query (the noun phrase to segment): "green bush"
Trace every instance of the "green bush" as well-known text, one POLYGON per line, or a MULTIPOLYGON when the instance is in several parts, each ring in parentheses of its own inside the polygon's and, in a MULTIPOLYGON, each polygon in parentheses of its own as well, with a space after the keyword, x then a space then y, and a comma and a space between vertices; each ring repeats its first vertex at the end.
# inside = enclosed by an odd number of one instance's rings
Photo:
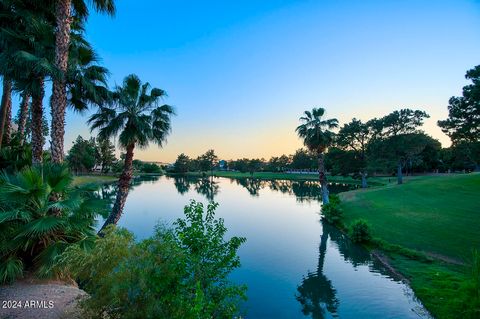
POLYGON ((177 219, 172 229, 161 225, 156 227, 154 236, 137 243, 132 234, 123 229, 115 229, 112 225, 107 229, 104 238, 97 238, 95 247, 89 251, 83 249, 79 246, 72 246, 63 254, 58 267, 66 274, 71 274, 91 296, 81 304, 87 317, 94 318, 189 318, 231 318, 238 314, 240 301, 245 299, 246 287, 233 284, 227 279, 232 271, 241 265, 236 251, 246 238, 233 237, 228 241, 224 239, 227 230, 222 219, 215 219, 214 212, 218 204, 210 203, 205 211, 203 204, 192 201, 185 209, 185 219, 177 219))
POLYGON ((360 243, 365 243, 370 242, 372 238, 369 224, 364 220, 363 219, 359 219, 354 221, 350 227, 350 236, 353 242, 360 243))
POLYGON ((76 243, 83 247, 92 243, 95 238, 95 218, 100 213, 106 213, 108 206, 106 202, 98 199, 94 196, 93 188, 86 187, 72 187, 72 176, 66 166, 52 165, 44 165, 43 167, 27 168, 13 175, 0 174, 0 283, 11 282, 22 275, 25 270, 32 271, 41 276, 51 276, 55 274, 51 271, 57 257, 71 244, 76 243))
POLYGON ((343 212, 340 207, 340 198, 335 194, 329 196, 329 203, 322 206, 322 214, 324 219, 331 224, 336 225, 340 225, 342 222, 343 212))

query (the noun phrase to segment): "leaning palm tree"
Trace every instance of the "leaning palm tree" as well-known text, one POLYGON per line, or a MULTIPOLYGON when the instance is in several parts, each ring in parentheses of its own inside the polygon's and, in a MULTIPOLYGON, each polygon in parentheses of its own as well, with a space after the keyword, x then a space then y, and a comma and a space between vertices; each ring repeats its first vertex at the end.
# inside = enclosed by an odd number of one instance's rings
POLYGON ((324 153, 327 149, 334 141, 335 133, 330 130, 338 127, 338 119, 322 119, 325 113, 325 108, 314 108, 310 111, 305 111, 303 116, 299 119, 303 124, 299 125, 296 129, 298 136, 303 139, 304 145, 311 151, 317 154, 318 161, 319 179, 321 186, 323 204, 329 204, 329 195, 327 183, 327 179, 325 174, 324 157, 324 153))
MULTIPOLYGON (((84 0, 55 0, 55 7, 56 28, 55 39, 55 64, 62 76, 55 78, 53 82, 51 103, 52 111, 51 149, 52 153, 52 161, 56 163, 62 162, 64 157, 65 112, 67 105, 67 78, 69 59, 69 48, 71 44, 71 25, 74 20, 72 16, 84 20, 88 15, 88 9, 84 0)), ((104 12, 113 15, 115 12, 114 0, 92 0, 95 9, 100 12, 104 12)))
POLYGON ((92 131, 98 129, 100 138, 105 139, 119 135, 118 141, 121 147, 126 149, 126 153, 123 171, 119 179, 117 196, 111 213, 105 222, 100 232, 109 224, 116 224, 120 218, 125 204, 133 174, 133 165, 134 147, 146 148, 150 142, 156 142, 161 148, 171 130, 171 116, 175 113, 170 105, 158 105, 160 100, 166 95, 165 91, 157 88, 150 88, 149 83, 142 83, 138 77, 132 74, 125 78, 122 85, 116 88, 112 94, 111 107, 104 106, 100 107, 97 113, 93 114, 88 121, 92 131))

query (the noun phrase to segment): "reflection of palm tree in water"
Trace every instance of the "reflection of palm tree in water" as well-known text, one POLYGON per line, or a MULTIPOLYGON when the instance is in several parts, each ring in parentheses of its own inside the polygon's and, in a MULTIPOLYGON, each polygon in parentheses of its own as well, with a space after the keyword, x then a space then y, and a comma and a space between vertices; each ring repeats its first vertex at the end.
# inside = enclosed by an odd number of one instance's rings
POLYGON ((325 317, 325 308, 332 316, 337 317, 337 310, 340 302, 336 296, 336 291, 333 287, 332 282, 324 275, 323 270, 324 265, 328 238, 336 245, 344 260, 351 263, 355 268, 359 265, 367 265, 371 263, 371 258, 368 252, 364 249, 354 244, 348 237, 333 226, 322 220, 322 232, 319 250, 319 258, 317 271, 313 273, 309 273, 302 280, 301 285, 297 288, 298 292, 296 299, 302 304, 302 312, 306 315, 311 315, 311 317, 317 319, 325 317))
POLYGON ((325 309, 336 318, 337 314, 336 314, 339 303, 339 301, 336 296, 336 292, 330 280, 324 275, 323 270, 327 246, 327 242, 329 237, 329 229, 323 228, 319 250, 319 259, 316 273, 307 273, 307 276, 302 279, 301 285, 297 287, 298 294, 295 296, 302 306, 302 311, 304 315, 311 315, 312 318, 317 319, 325 318, 325 309))

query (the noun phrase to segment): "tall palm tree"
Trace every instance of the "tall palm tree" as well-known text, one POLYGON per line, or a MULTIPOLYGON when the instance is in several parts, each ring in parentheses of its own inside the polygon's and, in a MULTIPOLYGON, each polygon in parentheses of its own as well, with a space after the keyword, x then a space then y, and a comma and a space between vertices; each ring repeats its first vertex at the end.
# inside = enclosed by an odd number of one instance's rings
MULTIPOLYGON (((84 0, 55 0, 55 7, 56 28, 55 39, 55 65, 62 75, 53 81, 51 105, 52 110, 51 141, 52 161, 56 163, 62 162, 64 158, 65 114, 67 103, 67 76, 69 57, 69 49, 71 42, 71 25, 73 21, 72 8, 76 18, 85 19, 88 15, 88 9, 84 0)), ((113 15, 115 12, 114 0, 92 0, 95 9, 100 12, 104 12, 113 15)))
POLYGON ((171 129, 171 117, 174 113, 173 108, 168 105, 158 106, 159 102, 166 94, 163 90, 150 87, 149 83, 142 83, 138 77, 132 74, 125 78, 122 85, 116 88, 112 94, 112 102, 110 107, 103 106, 99 108, 98 112, 91 116, 88 121, 92 131, 98 129, 100 138, 106 139, 119 135, 119 143, 121 147, 126 149, 126 153, 123 171, 119 179, 117 196, 111 213, 105 222, 100 232, 109 224, 116 224, 120 218, 125 204, 133 174, 133 165, 134 147, 146 148, 151 141, 162 147, 171 129))
POLYGON ((3 80, 3 87, 1 103, 0 120, 0 147, 1 149, 3 141, 8 143, 9 135, 10 124, 9 123, 11 119, 11 105, 12 83, 10 79, 4 75, 3 80))
POLYGON ((318 160, 319 179, 322 191, 322 200, 324 204, 329 204, 329 195, 324 163, 324 154, 328 147, 332 145, 336 134, 330 130, 338 127, 338 119, 323 119, 325 112, 325 108, 314 108, 310 111, 305 111, 304 116, 300 117, 301 124, 296 129, 298 136, 303 139, 304 145, 312 152, 316 153, 318 160))
POLYGON ((30 93, 26 92, 21 93, 22 99, 20 106, 20 112, 18 120, 18 135, 20 143, 22 146, 25 140, 27 119, 29 110, 30 93))

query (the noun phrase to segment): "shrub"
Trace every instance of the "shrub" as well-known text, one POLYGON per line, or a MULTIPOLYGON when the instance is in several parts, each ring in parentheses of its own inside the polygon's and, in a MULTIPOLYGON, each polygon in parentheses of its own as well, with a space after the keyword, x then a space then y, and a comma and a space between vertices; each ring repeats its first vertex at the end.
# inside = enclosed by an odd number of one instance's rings
POLYGON ((239 302, 245 298, 245 287, 232 284, 228 278, 232 270, 240 266, 240 262, 236 252, 246 238, 233 237, 229 240, 223 239, 227 230, 222 219, 215 219, 214 212, 218 204, 211 203, 207 206, 206 213, 203 204, 192 201, 185 209, 185 219, 177 219, 172 229, 158 224, 153 236, 136 244, 132 234, 123 229, 117 229, 113 226, 108 227, 103 238, 98 238, 92 251, 87 251, 78 246, 72 246, 63 254, 58 267, 66 273, 72 274, 91 297, 82 303, 86 316, 93 318, 165 318, 233 318, 239 311, 239 302))
POLYGON ((45 165, 41 167, 27 168, 13 175, 0 174, 0 282, 11 282, 22 275, 24 270, 33 270, 37 275, 46 276, 55 275, 51 271, 56 259, 70 244, 77 243, 83 247, 92 243, 95 237, 95 219, 98 213, 106 213, 108 206, 105 201, 97 199, 94 195, 93 189, 88 187, 71 187, 72 176, 66 166, 54 165, 45 165))
POLYGON ((342 221, 343 213, 343 212, 340 207, 340 198, 335 194, 329 196, 329 203, 322 206, 322 214, 324 219, 331 224, 336 225, 340 225, 342 221))
POLYGON ((370 232, 370 227, 368 223, 364 220, 362 219, 358 219, 353 222, 350 228, 350 236, 353 242, 360 243, 365 243, 370 242, 372 238, 370 232))

